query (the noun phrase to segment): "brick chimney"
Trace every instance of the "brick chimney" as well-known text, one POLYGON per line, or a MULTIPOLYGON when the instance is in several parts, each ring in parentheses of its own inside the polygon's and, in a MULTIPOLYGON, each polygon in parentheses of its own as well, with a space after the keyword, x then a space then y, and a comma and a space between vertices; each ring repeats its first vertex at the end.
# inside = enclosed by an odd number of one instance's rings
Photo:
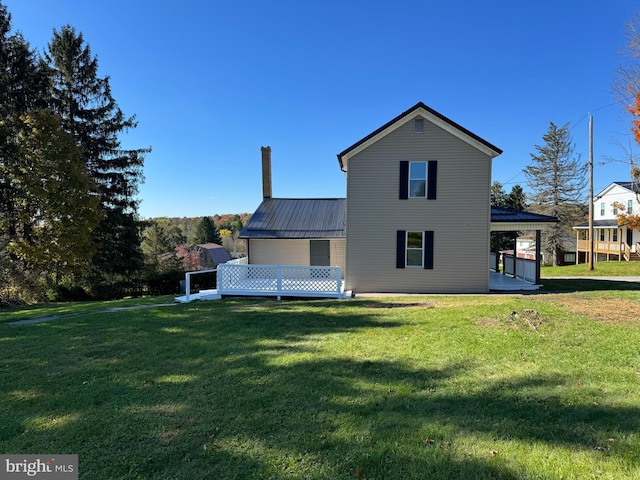
POLYGON ((264 199, 272 197, 272 186, 271 163, 271 146, 261 147, 262 157, 262 173, 263 195, 264 199))

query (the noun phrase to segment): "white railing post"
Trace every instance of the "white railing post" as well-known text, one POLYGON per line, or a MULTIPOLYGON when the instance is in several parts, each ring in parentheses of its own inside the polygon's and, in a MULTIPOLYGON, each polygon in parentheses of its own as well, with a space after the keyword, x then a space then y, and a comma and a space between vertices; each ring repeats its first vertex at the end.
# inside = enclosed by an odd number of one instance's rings
POLYGON ((186 275, 185 288, 185 292, 186 296, 185 299, 187 303, 190 301, 190 280, 191 272, 187 272, 186 275))
POLYGON ((282 286, 282 266, 278 264, 277 269, 277 279, 276 286, 277 296, 277 300, 280 301, 281 300, 282 286))

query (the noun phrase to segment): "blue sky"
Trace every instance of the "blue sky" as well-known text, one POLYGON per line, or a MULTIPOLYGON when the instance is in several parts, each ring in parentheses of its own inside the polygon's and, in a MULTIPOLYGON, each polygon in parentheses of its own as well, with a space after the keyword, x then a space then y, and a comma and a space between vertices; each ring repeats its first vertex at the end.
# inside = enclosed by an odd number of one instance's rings
POLYGON ((507 191, 517 182, 527 189, 523 171, 551 122, 561 125, 571 121, 576 154, 588 160, 588 111, 594 114, 595 192, 614 181, 630 179, 624 154, 614 141, 628 143, 629 120, 615 102, 611 87, 625 39, 623 27, 640 6, 633 0, 530 1, 496 0, 489 2, 442 0, 389 1, 191 0, 171 1, 159 0, 2 0, 12 15, 13 26, 40 52, 47 46, 53 29, 69 23, 82 33, 99 60, 100 74, 111 76, 112 93, 126 115, 136 115, 140 126, 122 137, 124 147, 153 147, 145 162, 146 183, 140 187, 141 216, 196 216, 254 211, 261 200, 260 146, 273 147, 273 197, 345 197, 346 184, 335 155, 419 101, 423 102, 505 151, 493 161, 493 179, 504 184, 507 191))

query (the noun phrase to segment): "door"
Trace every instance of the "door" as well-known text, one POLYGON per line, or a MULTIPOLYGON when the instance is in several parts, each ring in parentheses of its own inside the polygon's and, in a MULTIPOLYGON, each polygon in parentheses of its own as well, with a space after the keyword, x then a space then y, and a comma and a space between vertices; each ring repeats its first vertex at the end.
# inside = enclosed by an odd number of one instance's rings
POLYGON ((626 244, 630 246, 632 251, 634 251, 633 238, 633 230, 627 227, 626 234, 626 244))
POLYGON ((330 266, 330 240, 310 240, 310 266, 330 266))

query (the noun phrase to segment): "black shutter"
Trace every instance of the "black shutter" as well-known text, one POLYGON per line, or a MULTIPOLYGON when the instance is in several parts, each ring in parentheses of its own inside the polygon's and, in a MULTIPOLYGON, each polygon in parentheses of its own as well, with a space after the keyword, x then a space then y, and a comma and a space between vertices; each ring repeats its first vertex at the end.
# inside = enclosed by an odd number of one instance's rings
POLYGON ((406 249, 405 245, 406 239, 406 231, 402 230, 397 230, 397 237, 396 268, 405 268, 405 255, 406 249))
POLYGON ((400 161, 400 173, 399 178, 400 176, 399 191, 399 199, 408 199, 408 194, 409 172, 409 161, 400 161))
POLYGON ((436 199, 437 174, 437 161, 429 161, 428 164, 427 199, 436 199))
POLYGON ((433 269, 434 253, 434 231, 424 231, 424 269, 433 269))

